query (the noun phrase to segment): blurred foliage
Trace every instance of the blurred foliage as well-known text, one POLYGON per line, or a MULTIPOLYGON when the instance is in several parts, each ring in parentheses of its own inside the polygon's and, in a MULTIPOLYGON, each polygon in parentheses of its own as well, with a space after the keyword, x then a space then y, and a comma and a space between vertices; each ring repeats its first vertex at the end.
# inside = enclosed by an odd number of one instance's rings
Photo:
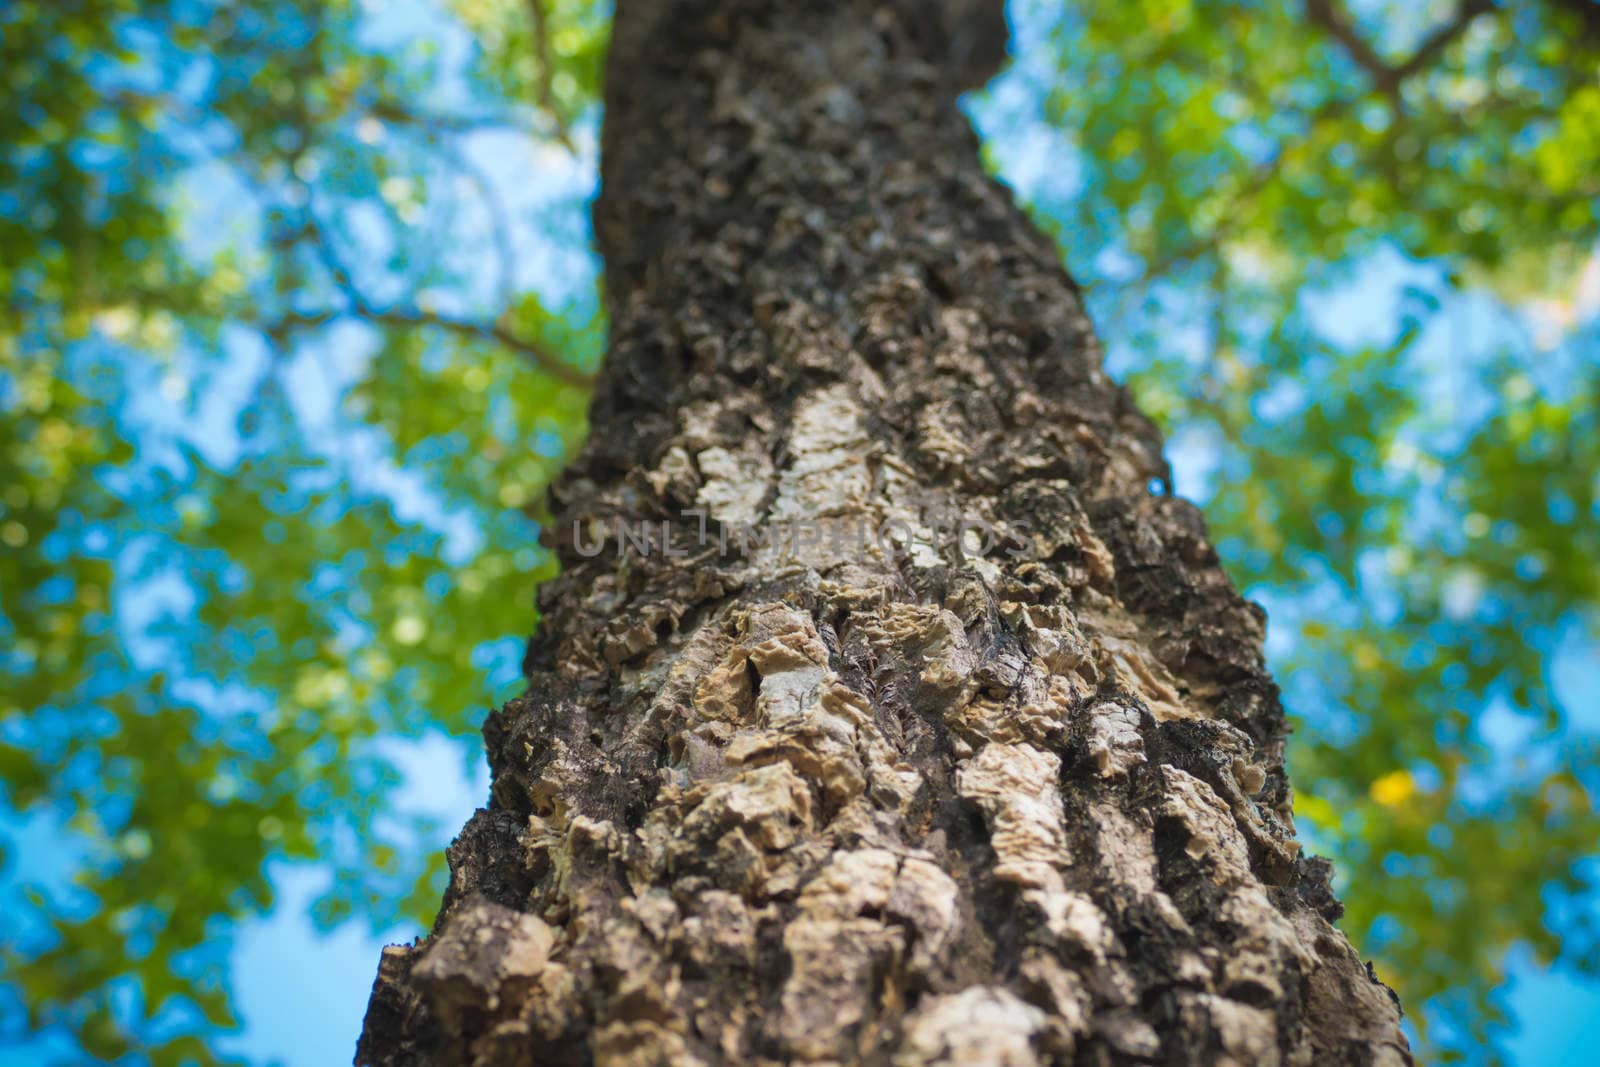
MULTIPOLYGON (((235 1025, 227 975, 230 923, 273 907, 270 861, 318 861, 334 874, 314 912, 323 925, 358 915, 378 929, 429 921, 442 889, 444 825, 402 796, 394 746, 433 731, 455 738, 479 761, 476 722, 515 680, 536 581, 547 569, 530 506, 576 440, 600 333, 583 209, 592 163, 574 141, 605 41, 605 13, 587 2, 548 9, 548 67, 497 69, 507 50, 485 47, 449 12, 338 1, 62 0, 0 7, 0 283, 11 297, 0 313, 0 768, 9 827, 57 852, 6 856, 0 1020, 8 1033, 64 1033, 89 1056, 172 1063, 229 1060, 214 1038, 235 1025), (501 170, 561 169, 577 179, 517 197, 501 170), (525 262, 549 245, 545 269, 525 262)), ((528 7, 462 5, 483 42, 525 51, 528 7)))
POLYGON ((1022 56, 1009 114, 1031 126, 1051 169, 996 117, 990 148, 1058 238, 1121 372, 1193 462, 1185 491, 1200 493, 1229 570, 1272 614, 1272 657, 1298 725, 1290 757, 1301 829, 1338 860, 1346 928, 1400 992, 1434 1059, 1481 1058, 1505 1019, 1495 997, 1509 946, 1526 941, 1537 958, 1595 972, 1594 855, 1600 827, 1593 805, 1600 677, 1555 690, 1551 664, 1563 646, 1594 669, 1600 613, 1600 261, 1600 7, 1584 2, 1276 3, 1134 0, 1117 5, 1018 3, 1016 20, 1044 43, 1022 56))
MULTIPOLYGON (((315 909, 320 922, 425 923, 440 890, 439 843, 452 830, 407 807, 392 745, 434 731, 477 757, 476 714, 512 686, 545 557, 534 545, 541 489, 582 436, 582 405, 602 333, 583 207, 593 181, 597 89, 609 8, 586 0, 444 0, 443 6, 344 0, 27 0, 0 8, 0 336, 0 772, 9 829, 66 826, 62 858, 4 855, 0 1027, 67 1034, 92 1055, 167 1062, 228 1060, 216 1036, 234 1026, 227 966, 231 924, 273 907, 271 861, 318 861, 337 874, 315 909)), ((1301 828, 1339 860, 1349 930, 1403 995, 1436 1055, 1467 1054, 1495 1033, 1505 952, 1516 943, 1585 970, 1597 965, 1592 888, 1581 875, 1597 841, 1593 739, 1551 678, 1558 648, 1594 649, 1600 472, 1599 38, 1585 2, 1240 4, 1139 0, 1116 6, 1017 0, 1018 63, 976 107, 998 169, 1022 191, 1086 289, 1113 362, 1172 432, 1185 489, 1202 495, 1229 568, 1273 613, 1271 653, 1300 726, 1292 754, 1301 828)))

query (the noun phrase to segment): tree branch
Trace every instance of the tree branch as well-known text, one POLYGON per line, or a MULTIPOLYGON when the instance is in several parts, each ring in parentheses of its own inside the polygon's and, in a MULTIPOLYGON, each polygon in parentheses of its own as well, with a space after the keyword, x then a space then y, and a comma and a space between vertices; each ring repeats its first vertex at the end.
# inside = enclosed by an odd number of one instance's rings
POLYGON ((1436 60, 1441 53, 1465 32, 1478 17, 1494 12, 1496 4, 1492 0, 1463 0, 1453 20, 1437 29, 1424 40, 1410 58, 1392 70, 1397 85, 1420 72, 1436 60))
MULTIPOLYGON (((340 255, 316 211, 317 192, 311 183, 298 177, 291 178, 304 196, 297 212, 287 205, 272 205, 265 200, 259 162, 245 155, 205 145, 209 155, 233 163, 251 194, 261 200, 263 210, 278 206, 284 220, 267 238, 269 245, 282 256, 304 241, 349 306, 310 312, 291 311, 269 321, 237 312, 222 312, 226 318, 249 325, 277 342, 292 329, 315 328, 344 317, 398 327, 434 327, 457 335, 492 341, 529 358, 538 370, 564 383, 585 389, 593 385, 593 375, 572 366, 548 348, 515 332, 504 314, 492 322, 455 318, 417 308, 378 308, 369 301, 340 255)), ((189 111, 193 128, 199 129, 198 110, 180 98, 119 88, 110 98, 114 104, 162 107, 189 111)), ((455 132, 475 125, 448 126, 444 117, 422 117, 389 109, 379 102, 367 112, 388 121, 407 119, 413 124, 432 124, 455 132)), ((470 168, 464 156, 453 155, 452 162, 478 184, 492 213, 504 215, 503 206, 493 200, 492 189, 482 175, 470 168)), ((507 300, 510 281, 508 247, 503 226, 495 228, 501 261, 500 295, 507 300)), ((176 308, 168 298, 140 289, 141 301, 180 314, 195 314, 195 308, 176 308)), ((311 148, 309 122, 301 121, 303 133, 299 147, 287 155, 288 169, 311 148)))
POLYGON ((535 47, 540 68, 540 74, 537 87, 540 107, 547 112, 555 128, 553 137, 570 152, 575 151, 568 127, 556 100, 554 88, 554 61, 547 13, 544 0, 529 0, 529 4, 535 47))
MULTIPOLYGON (((305 232, 324 266, 350 305, 346 314, 374 323, 407 327, 430 326, 460 335, 493 340, 528 357, 543 372, 568 384, 584 387, 592 385, 592 376, 574 368, 543 346, 518 334, 507 325, 505 314, 491 323, 449 317, 419 308, 378 308, 369 301, 343 263, 315 212, 315 204, 310 186, 302 182, 306 198, 303 214, 305 232)), ((337 316, 338 312, 326 311, 312 314, 292 313, 279 321, 288 325, 319 325, 337 316)))
POLYGON ((1337 41, 1352 61, 1371 76, 1375 85, 1381 88, 1392 84, 1393 73, 1390 67, 1371 47, 1348 19, 1337 0, 1306 0, 1305 7, 1308 18, 1337 41))
POLYGON ((291 329, 315 328, 344 317, 350 317, 377 324, 409 328, 432 327, 464 337, 493 341, 529 357, 539 370, 567 384, 582 388, 592 386, 593 376, 561 360, 543 346, 516 333, 503 318, 490 323, 458 318, 419 308, 379 308, 365 304, 349 309, 326 309, 313 312, 289 311, 260 327, 270 335, 277 336, 291 329))
POLYGON ((1375 88, 1398 103, 1401 89, 1404 82, 1427 67, 1479 17, 1495 10, 1494 0, 1462 0, 1453 18, 1432 32, 1409 58, 1397 65, 1391 65, 1373 49, 1350 20, 1338 0, 1304 0, 1307 18, 1326 32, 1340 44, 1351 60, 1369 74, 1375 88))

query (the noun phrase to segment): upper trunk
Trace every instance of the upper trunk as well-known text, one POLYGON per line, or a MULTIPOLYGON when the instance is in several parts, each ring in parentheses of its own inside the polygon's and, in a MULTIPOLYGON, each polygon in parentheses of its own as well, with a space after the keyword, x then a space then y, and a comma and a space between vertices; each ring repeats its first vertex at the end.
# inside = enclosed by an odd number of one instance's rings
POLYGON ((596 231, 606 260, 612 337, 586 449, 553 493, 562 574, 542 589, 543 629, 528 651, 529 690, 486 724, 494 794, 451 848, 452 883, 430 940, 385 952, 357 1059, 375 1063, 1122 1062, 1407 1062, 1397 1006, 1336 929, 1326 863, 1299 857, 1282 763, 1284 716, 1261 655, 1262 615, 1223 576, 1195 508, 1168 495, 1158 433, 1105 374, 1083 307, 1054 250, 983 170, 954 96, 989 73, 1004 39, 997 5, 963 0, 768 4, 634 0, 615 14, 596 231), (765 543, 739 535, 744 524, 765 525, 765 543), (653 523, 650 550, 636 543, 641 520, 653 523))

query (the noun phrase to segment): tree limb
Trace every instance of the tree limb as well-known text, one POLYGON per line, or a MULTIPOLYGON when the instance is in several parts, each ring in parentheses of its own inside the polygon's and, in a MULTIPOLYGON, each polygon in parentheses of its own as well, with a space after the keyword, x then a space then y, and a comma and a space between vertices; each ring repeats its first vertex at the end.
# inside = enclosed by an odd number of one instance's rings
POLYGON ((1453 20, 1438 28, 1425 39, 1409 59, 1392 70, 1397 85, 1423 70, 1438 58, 1442 52, 1465 32, 1478 17, 1492 12, 1496 9, 1493 0, 1463 0, 1453 20))
MULTIPOLYGON (((585 388, 592 383, 591 375, 574 368, 543 346, 518 334, 507 325, 505 313, 491 323, 450 317, 420 308, 378 308, 368 300, 341 259, 316 215, 310 185, 302 183, 306 196, 303 213, 304 231, 319 258, 350 305, 345 314, 374 323, 407 327, 432 326, 460 335, 493 340, 530 358, 539 370, 568 384, 585 388)), ((327 311, 307 315, 295 313, 278 320, 287 325, 319 325, 337 316, 339 312, 327 311)))
POLYGON ((377 308, 367 303, 347 309, 325 309, 313 312, 289 311, 261 327, 268 335, 279 335, 291 329, 319 327, 346 316, 376 324, 410 328, 433 327, 461 336, 483 340, 491 340, 530 358, 539 370, 567 384, 582 388, 592 386, 593 376, 557 358, 545 347, 518 334, 502 318, 490 323, 458 318, 419 308, 403 307, 377 308))
POLYGON ((569 129, 558 105, 554 90, 554 61, 547 14, 544 0, 529 0, 529 4, 535 47, 540 68, 537 90, 540 107, 547 112, 555 127, 554 138, 570 152, 574 150, 569 129))
POLYGON ((1361 35, 1338 0, 1305 0, 1307 18, 1335 39, 1354 63, 1369 74, 1375 88, 1398 103, 1403 83, 1435 61, 1440 53, 1463 34, 1478 17, 1495 10, 1494 0, 1462 0, 1453 18, 1429 34, 1410 57, 1395 66, 1383 59, 1361 35))

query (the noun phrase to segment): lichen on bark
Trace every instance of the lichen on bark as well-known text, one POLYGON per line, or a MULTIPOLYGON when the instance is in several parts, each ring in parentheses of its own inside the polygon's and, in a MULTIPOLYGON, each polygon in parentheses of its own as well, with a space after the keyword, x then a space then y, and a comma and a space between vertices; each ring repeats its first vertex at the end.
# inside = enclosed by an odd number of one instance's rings
POLYGON ((525 661, 529 689, 486 723, 493 796, 451 847, 451 884, 431 936, 384 952, 357 1058, 368 1064, 664 1064, 1409 1063, 1397 1005, 1338 930, 1326 863, 1300 856, 1283 762, 1285 717, 1261 656, 1264 616, 1228 583, 1193 506, 1170 496, 1158 431, 1106 375, 1083 305, 1051 246, 983 169, 954 98, 989 73, 1004 38, 997 5, 971 0, 775 4, 633 0, 615 13, 596 232, 605 259, 612 334, 585 450, 551 493, 562 573, 539 590, 543 622, 525 661), (707 540, 688 513, 717 534, 748 523, 814 522, 816 537, 707 540), (988 552, 965 552, 950 533, 968 522, 995 534, 988 552), (644 553, 618 534, 644 522, 672 545, 644 553))

